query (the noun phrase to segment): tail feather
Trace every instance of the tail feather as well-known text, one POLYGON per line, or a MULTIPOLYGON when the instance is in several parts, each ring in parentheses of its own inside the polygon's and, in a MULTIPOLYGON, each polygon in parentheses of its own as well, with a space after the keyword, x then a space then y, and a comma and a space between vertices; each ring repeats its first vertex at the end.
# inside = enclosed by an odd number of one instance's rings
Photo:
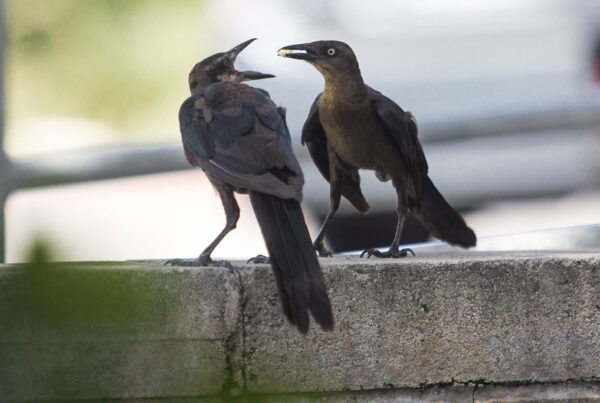
POLYGON ((471 247, 476 245, 476 236, 472 229, 467 226, 462 216, 450 206, 431 181, 427 176, 423 183, 423 195, 422 200, 419 206, 411 211, 433 236, 446 242, 466 248, 471 247))
POLYGON ((309 326, 309 311, 324 330, 332 330, 334 326, 333 314, 320 266, 313 247, 299 202, 290 199, 286 200, 267 194, 251 191, 250 198, 256 216, 262 231, 269 254, 284 313, 288 320, 298 328, 300 332, 307 333, 309 326))

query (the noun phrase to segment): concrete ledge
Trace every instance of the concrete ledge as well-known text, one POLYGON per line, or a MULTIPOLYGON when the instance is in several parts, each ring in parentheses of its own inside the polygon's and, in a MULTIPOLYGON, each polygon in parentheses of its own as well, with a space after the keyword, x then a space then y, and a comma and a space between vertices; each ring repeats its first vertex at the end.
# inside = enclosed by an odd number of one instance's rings
POLYGON ((231 366, 239 367, 240 354, 235 347, 240 345, 241 314, 239 280, 226 270, 215 268, 186 270, 164 267, 160 261, 148 262, 52 264, 34 268, 37 273, 23 273, 16 267, 4 267, 0 272, 0 400, 85 399, 172 396, 189 396, 219 394, 228 386, 242 380, 231 373, 231 366))
POLYGON ((36 298, 14 314, 15 301, 23 297, 22 285, 32 283, 18 266, 4 266, 0 271, 0 400, 184 398, 203 397, 216 402, 241 394, 240 399, 259 395, 264 401, 348 401, 522 401, 526 400, 573 401, 600 401, 600 253, 445 254, 387 261, 340 257, 322 260, 337 322, 335 331, 327 334, 314 327, 304 338, 284 321, 269 266, 237 264, 235 272, 218 268, 175 268, 162 266, 162 261, 52 264, 60 284, 70 285, 59 293, 85 306, 87 295, 69 294, 68 289, 94 290, 97 284, 105 286, 115 309, 120 312, 132 307, 123 321, 112 320, 114 314, 80 315, 67 304, 49 312, 36 308, 35 300, 44 302, 48 292, 33 291, 36 298), (123 305, 113 303, 124 295, 123 305))

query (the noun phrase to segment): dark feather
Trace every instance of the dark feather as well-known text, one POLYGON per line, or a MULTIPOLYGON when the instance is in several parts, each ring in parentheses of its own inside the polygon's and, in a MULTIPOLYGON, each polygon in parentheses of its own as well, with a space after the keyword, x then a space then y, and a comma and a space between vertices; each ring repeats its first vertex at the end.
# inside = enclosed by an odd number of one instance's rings
POLYGON ((419 220, 432 235, 449 243, 466 248, 471 247, 476 245, 476 236, 472 229, 467 226, 462 216, 451 207, 433 184, 429 177, 425 177, 423 184, 423 196, 421 201, 417 207, 411 210, 412 214, 419 220))
POLYGON ((214 117, 208 125, 209 131, 217 146, 224 148, 230 147, 241 135, 251 132, 253 128, 254 118, 252 111, 244 107, 240 107, 238 108, 231 108, 227 111, 223 112, 212 111, 214 117), (239 115, 236 117, 236 113, 239 108, 239 115))
POLYGON ((294 200, 286 200, 258 192, 250 192, 250 199, 256 216, 261 228, 270 257, 284 313, 290 322, 296 326, 301 333, 307 333, 309 326, 309 311, 324 330, 332 330, 334 326, 333 315, 323 276, 308 232, 302 211, 298 202, 294 200))
MULTIPOLYGON (((195 102, 200 96, 192 96, 185 101, 182 105, 179 112, 180 129, 184 146, 186 150, 186 157, 189 153, 198 158, 206 160, 213 157, 215 152, 215 143, 207 128, 201 112, 193 106, 195 102)), ((194 162, 190 161, 194 165, 198 165, 194 162)))
POLYGON ((210 171, 213 178, 229 183, 238 189, 243 188, 258 190, 284 197, 293 197, 300 200, 303 181, 301 169, 292 149, 289 132, 284 119, 276 106, 268 97, 268 93, 242 84, 234 83, 215 83, 206 88, 201 94, 191 97, 182 104, 180 115, 180 124, 186 156, 192 164, 199 165, 206 171, 210 171))
POLYGON ((407 168, 413 183, 414 189, 414 193, 420 198, 424 179, 428 172, 428 165, 426 161, 425 156, 418 138, 417 126, 412 115, 408 112, 403 111, 395 102, 369 87, 369 91, 373 107, 380 119, 399 148, 404 162, 407 168))

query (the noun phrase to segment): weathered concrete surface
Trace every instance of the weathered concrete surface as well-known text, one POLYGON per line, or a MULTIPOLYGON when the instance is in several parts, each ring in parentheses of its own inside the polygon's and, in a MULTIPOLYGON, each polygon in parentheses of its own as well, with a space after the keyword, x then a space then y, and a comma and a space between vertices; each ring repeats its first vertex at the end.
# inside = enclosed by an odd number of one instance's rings
POLYGON ((536 385, 526 385, 514 387, 498 386, 488 386, 474 391, 474 403, 509 403, 530 402, 534 401, 541 402, 562 402, 577 403, 600 402, 600 384, 580 383, 564 383, 560 384, 536 385))
MULTIPOLYGON (((15 285, 22 280, 17 268, 0 269, 0 330, 0 400, 79 399, 168 396, 195 396, 221 393, 223 389, 241 384, 241 372, 231 372, 231 367, 240 368, 241 351, 236 352, 235 347, 240 345, 240 319, 239 280, 224 268, 165 268, 160 261, 149 262, 99 263, 71 263, 50 266, 52 275, 67 283, 85 287, 89 284, 117 288, 125 295, 137 294, 137 298, 123 301, 137 305, 130 315, 117 322, 105 317, 92 317, 104 314, 94 306, 89 307, 91 317, 86 321, 67 305, 54 307, 60 313, 41 311, 17 311, 17 318, 7 307, 23 296, 15 285)), ((74 303, 85 303, 85 298, 64 289, 74 303)), ((42 291, 27 288, 26 292, 36 294, 42 300, 47 289, 45 284, 42 291)), ((118 316, 119 312, 109 312, 110 317, 118 316)))
POLYGON ((252 392, 318 391, 399 388, 452 383, 487 382, 496 383, 557 381, 571 379, 588 379, 600 376, 600 260, 597 254, 558 254, 546 255, 522 253, 518 255, 503 254, 461 255, 453 257, 424 257, 382 262, 374 259, 367 261, 355 258, 322 260, 337 322, 335 332, 328 334, 313 328, 307 337, 302 337, 281 319, 274 284, 267 267, 242 273, 246 301, 245 320, 245 369, 247 389, 252 392))
MULTIPOLYGON (((26 310, 14 316, 5 308, 24 296, 19 287, 20 268, 0 268, 0 400, 105 399, 158 399, 171 402, 204 401, 218 402, 243 392, 237 401, 415 402, 420 401, 574 401, 594 401, 600 375, 600 253, 549 253, 489 254, 462 253, 384 261, 342 257, 321 260, 336 316, 336 331, 327 334, 314 326, 305 338, 284 320, 269 266, 237 264, 235 272, 218 268, 175 268, 162 266, 162 262, 71 263, 59 267, 70 276, 58 278, 70 285, 80 275, 87 279, 83 288, 98 284, 119 289, 115 296, 133 294, 134 316, 125 323, 108 321, 101 315, 75 325, 36 319, 41 312, 26 310)), ((46 298, 36 290, 38 300, 46 298)))

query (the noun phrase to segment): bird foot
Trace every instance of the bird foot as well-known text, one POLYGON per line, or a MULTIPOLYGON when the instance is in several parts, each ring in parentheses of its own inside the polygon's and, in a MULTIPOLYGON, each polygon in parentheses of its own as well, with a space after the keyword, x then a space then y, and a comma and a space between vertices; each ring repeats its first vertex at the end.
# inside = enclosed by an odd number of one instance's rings
POLYGON ((329 257, 333 256, 333 253, 326 248, 322 242, 318 243, 315 243, 314 246, 315 249, 318 254, 319 257, 329 257))
POLYGON ((269 264, 270 262, 270 258, 261 254, 260 254, 256 256, 249 259, 248 259, 246 263, 259 264, 269 264))
POLYGON ((170 259, 165 261, 164 265, 180 266, 187 267, 221 267, 229 269, 231 271, 233 271, 233 267, 231 263, 227 261, 213 260, 208 256, 201 256, 196 259, 170 259))
POLYGON ((407 248, 402 249, 396 248, 390 248, 387 252, 382 252, 374 248, 370 248, 363 251, 360 256, 362 257, 366 254, 368 259, 369 257, 374 256, 381 258, 399 258, 408 256, 409 251, 414 257, 416 255, 411 249, 407 248))

